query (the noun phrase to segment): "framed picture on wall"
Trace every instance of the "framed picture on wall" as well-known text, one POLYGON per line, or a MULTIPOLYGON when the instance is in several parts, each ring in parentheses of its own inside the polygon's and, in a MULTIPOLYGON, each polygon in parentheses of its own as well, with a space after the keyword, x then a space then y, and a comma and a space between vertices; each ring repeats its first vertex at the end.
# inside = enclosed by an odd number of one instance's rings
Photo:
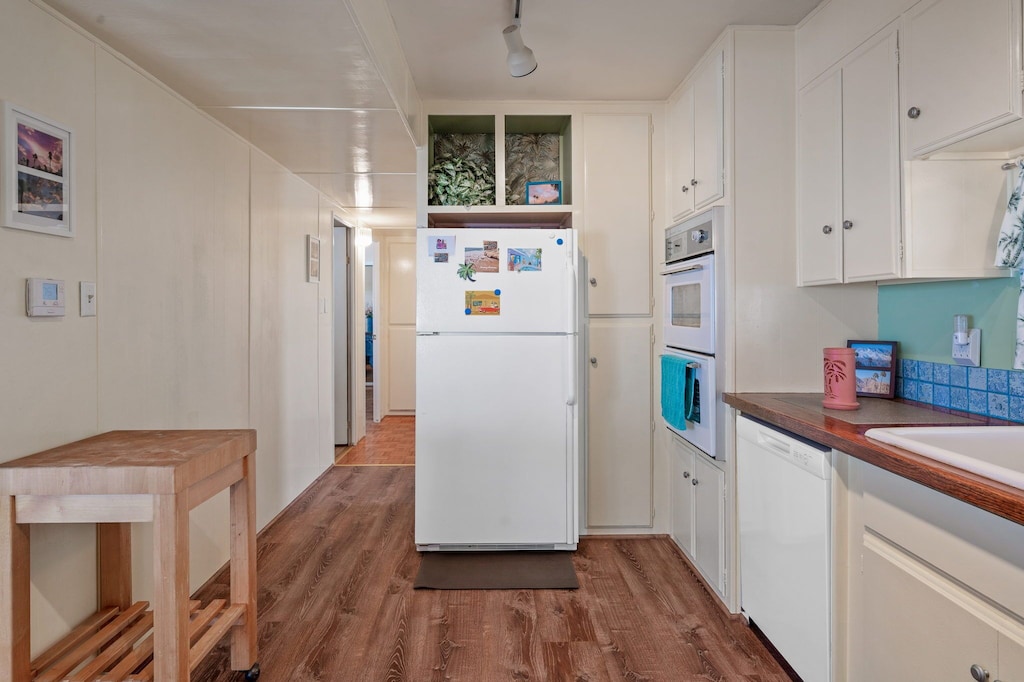
POLYGON ((895 393, 897 341, 849 340, 847 346, 855 351, 856 396, 871 397, 893 398, 895 393))
POLYGON ((0 224, 7 227, 66 237, 73 237, 72 208, 72 133, 67 127, 44 118, 9 102, 3 102, 2 166, 0 170, 0 212, 0 224))
POLYGON ((315 237, 311 235, 307 235, 307 281, 313 283, 319 283, 320 279, 320 248, 321 244, 319 238, 315 237))

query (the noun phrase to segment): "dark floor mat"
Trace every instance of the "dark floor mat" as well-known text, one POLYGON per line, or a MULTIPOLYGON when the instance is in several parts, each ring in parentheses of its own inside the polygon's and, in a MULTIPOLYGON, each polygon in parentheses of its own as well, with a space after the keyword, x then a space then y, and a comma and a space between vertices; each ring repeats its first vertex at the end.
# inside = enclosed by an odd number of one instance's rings
POLYGON ((467 589, 578 589, 579 585, 572 562, 572 553, 565 551, 517 551, 513 552, 426 552, 421 554, 421 564, 414 583, 414 588, 444 589, 448 590, 467 589))

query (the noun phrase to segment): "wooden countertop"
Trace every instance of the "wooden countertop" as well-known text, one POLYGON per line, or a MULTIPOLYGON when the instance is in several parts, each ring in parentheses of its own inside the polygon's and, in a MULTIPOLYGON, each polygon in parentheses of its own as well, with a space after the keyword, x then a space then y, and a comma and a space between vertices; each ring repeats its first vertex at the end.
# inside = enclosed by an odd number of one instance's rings
POLYGON ((745 414, 777 426, 813 441, 842 451, 857 458, 995 514, 1024 525, 1024 491, 899 448, 866 438, 863 434, 870 428, 902 426, 975 425, 1005 425, 1009 422, 898 400, 860 398, 861 409, 850 411, 825 409, 821 406, 822 394, 773 393, 724 393, 724 402, 745 414))
POLYGON ((256 431, 249 429, 224 430, 112 431, 0 464, 0 493, 10 495, 176 494, 256 450, 256 431))

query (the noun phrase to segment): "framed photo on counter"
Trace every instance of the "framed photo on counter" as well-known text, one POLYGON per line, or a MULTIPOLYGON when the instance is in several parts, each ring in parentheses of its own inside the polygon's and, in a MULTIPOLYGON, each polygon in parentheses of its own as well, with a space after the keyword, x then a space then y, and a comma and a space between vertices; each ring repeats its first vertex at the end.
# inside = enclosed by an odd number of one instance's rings
POLYGON ((897 351, 898 343, 894 341, 860 340, 848 340, 847 347, 854 349, 855 355, 856 395, 864 397, 876 397, 892 399, 895 395, 897 351))

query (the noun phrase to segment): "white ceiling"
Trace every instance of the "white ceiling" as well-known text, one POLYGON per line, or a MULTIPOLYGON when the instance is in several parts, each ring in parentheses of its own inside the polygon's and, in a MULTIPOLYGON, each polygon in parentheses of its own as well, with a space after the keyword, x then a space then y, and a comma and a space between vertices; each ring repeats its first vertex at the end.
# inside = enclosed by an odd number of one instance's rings
POLYGON ((664 100, 727 24, 795 24, 820 0, 522 0, 522 36, 539 60, 537 72, 517 80, 507 74, 502 29, 511 22, 515 0, 99 0, 40 0, 85 28, 355 213, 360 223, 373 228, 415 226, 415 150, 403 116, 411 90, 424 99, 511 100, 664 100), (383 27, 384 35, 397 37, 415 85, 394 84, 395 62, 369 43, 368 34, 383 28, 361 24, 389 16, 395 25, 383 27))
POLYGON ((721 31, 730 24, 794 25, 807 15, 820 0, 521 0, 521 36, 537 57, 538 69, 526 78, 511 78, 505 66, 506 50, 501 31, 512 22, 516 0, 387 0, 417 87, 423 99, 664 100, 674 90, 721 31))

